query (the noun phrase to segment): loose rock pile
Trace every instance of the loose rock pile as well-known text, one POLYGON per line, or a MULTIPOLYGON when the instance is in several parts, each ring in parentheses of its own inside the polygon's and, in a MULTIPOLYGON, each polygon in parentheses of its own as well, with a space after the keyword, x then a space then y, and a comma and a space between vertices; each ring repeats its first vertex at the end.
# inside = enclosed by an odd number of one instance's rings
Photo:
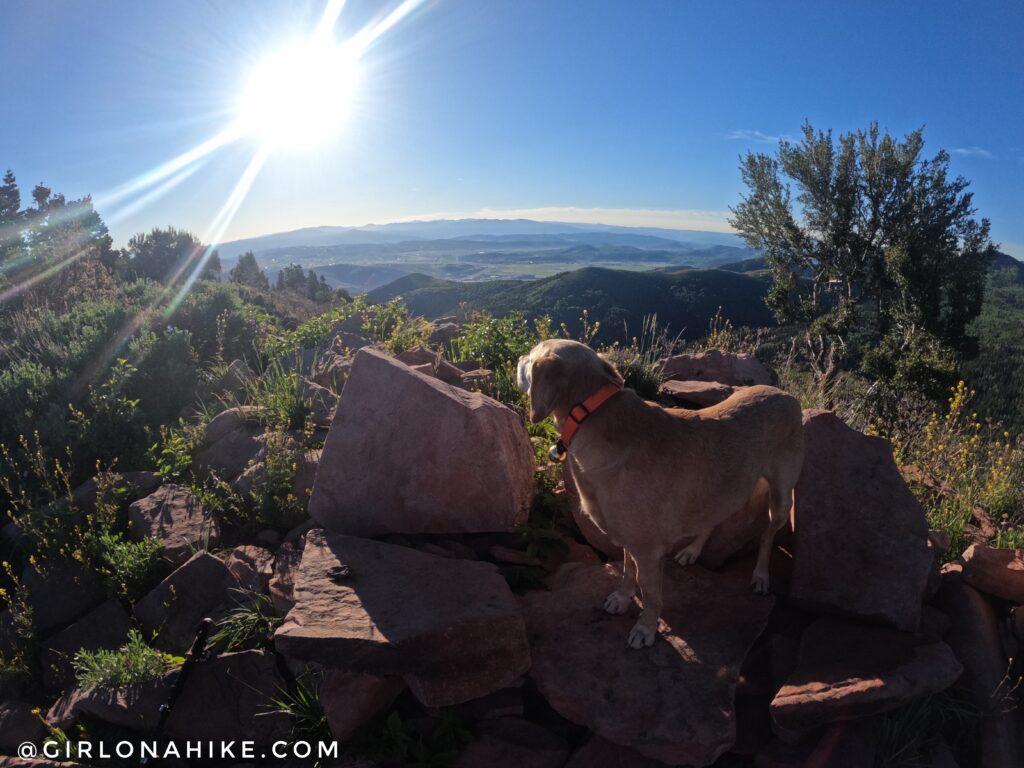
MULTIPOLYGON (((533 449, 518 414, 464 384, 487 377, 455 368, 428 349, 411 350, 397 359, 364 344, 351 360, 334 360, 314 375, 333 397, 325 448, 306 462, 310 520, 287 535, 265 532, 258 541, 219 548, 221 533, 186 489, 170 484, 147 488, 130 507, 131 535, 163 539, 169 575, 130 609, 156 647, 182 654, 202 617, 225 615, 239 587, 266 594, 284 618, 271 645, 225 654, 197 666, 167 728, 176 739, 253 739, 263 744, 289 735, 288 717, 262 714, 295 674, 311 669, 323 672, 319 696, 333 738, 363 745, 367 728, 400 710, 406 730, 422 741, 436 736, 448 707, 457 707, 472 738, 457 757, 457 766, 652 767, 664 765, 875 766, 883 755, 879 724, 888 713, 956 688, 980 713, 982 766, 1024 766, 1022 712, 1006 710, 1007 659, 1024 656, 1024 553, 977 546, 940 571, 940 537, 929 534, 921 508, 898 473, 888 442, 853 431, 830 412, 806 411, 807 458, 796 496, 793 529, 780 534, 772 563, 772 597, 749 591, 749 551, 767 521, 762 494, 718 528, 695 567, 665 566, 665 613, 653 648, 628 650, 622 640, 636 616, 610 616, 600 607, 619 577, 621 551, 574 509, 578 531, 564 531, 560 554, 546 557, 526 552, 516 528, 526 522, 535 493, 533 449)), ((41 578, 26 574, 47 661, 46 685, 60 695, 46 717, 55 728, 85 722, 140 736, 152 728, 170 679, 114 691, 75 688, 67 658, 78 648, 116 648, 133 625, 128 610, 70 571, 41 578)), ((233 408, 212 420, 196 467, 243 477, 258 456, 261 434, 246 410, 233 408)), ((772 377, 757 360, 707 353, 671 359, 667 369, 699 381, 665 389, 705 399, 772 377)), ((29 705, 14 698, 0 706, 0 752, 43 735, 29 705)), ((948 747, 934 740, 920 756, 924 765, 956 765, 948 747)))

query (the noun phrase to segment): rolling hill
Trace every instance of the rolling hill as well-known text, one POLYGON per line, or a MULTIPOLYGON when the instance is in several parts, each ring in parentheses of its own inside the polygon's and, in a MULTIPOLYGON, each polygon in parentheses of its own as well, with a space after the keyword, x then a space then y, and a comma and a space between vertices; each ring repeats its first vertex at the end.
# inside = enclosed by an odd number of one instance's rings
POLYGON ((400 295, 413 313, 435 318, 451 314, 464 309, 486 310, 497 316, 519 309, 530 318, 548 314, 556 325, 563 323, 576 330, 582 310, 588 310, 592 320, 600 320, 603 325, 599 340, 610 341, 627 338, 640 333, 645 315, 656 314, 660 324, 688 339, 698 337, 706 333, 708 320, 718 309, 737 326, 760 326, 774 323, 771 314, 763 300, 768 284, 763 278, 714 269, 682 269, 674 271, 643 272, 592 267, 579 269, 528 282, 507 280, 472 283, 450 281, 419 274, 408 275, 368 293, 367 300, 380 302, 400 295))

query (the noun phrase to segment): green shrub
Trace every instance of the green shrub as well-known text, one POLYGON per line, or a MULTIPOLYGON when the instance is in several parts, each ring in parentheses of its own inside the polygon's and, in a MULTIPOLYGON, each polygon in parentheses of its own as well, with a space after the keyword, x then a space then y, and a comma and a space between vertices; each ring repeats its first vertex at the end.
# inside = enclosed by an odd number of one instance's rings
POLYGON ((136 542, 126 540, 122 533, 104 532, 94 537, 94 559, 97 564, 97 571, 103 578, 109 593, 126 602, 133 602, 153 586, 154 576, 163 544, 161 540, 153 537, 146 537, 136 542))
POLYGON ((149 447, 149 455, 155 472, 165 479, 181 479, 188 475, 195 455, 203 439, 207 423, 205 419, 193 424, 180 418, 175 426, 160 425, 159 430, 160 439, 149 447))
POLYGON ((496 371, 510 364, 516 365, 520 357, 529 352, 539 339, 530 327, 524 315, 518 311, 501 318, 496 318, 484 313, 477 314, 464 324, 461 335, 451 342, 451 355, 453 361, 479 360, 484 367, 496 371))
POLYGON ((977 534, 972 528, 978 509, 988 515, 997 527, 999 540, 1005 542, 1020 541, 1024 525, 1024 449, 994 425, 983 423, 969 407, 974 394, 962 380, 951 392, 945 415, 933 412, 921 428, 892 435, 897 462, 906 470, 912 486, 925 507, 930 527, 942 529, 951 537, 951 547, 945 558, 956 559, 977 534))
POLYGON ((120 688, 135 684, 158 680, 183 662, 181 658, 163 652, 148 646, 139 630, 131 629, 126 644, 115 650, 104 649, 93 651, 83 649, 76 653, 72 662, 78 683, 83 688, 101 687, 120 688))

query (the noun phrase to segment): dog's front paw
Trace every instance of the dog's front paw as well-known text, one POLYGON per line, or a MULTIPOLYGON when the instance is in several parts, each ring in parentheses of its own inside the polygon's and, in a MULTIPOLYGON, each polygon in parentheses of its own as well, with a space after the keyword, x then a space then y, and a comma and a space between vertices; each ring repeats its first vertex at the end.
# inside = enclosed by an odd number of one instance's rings
POLYGON ((632 601, 632 597, 618 590, 608 594, 604 604, 604 610, 608 613, 614 615, 620 615, 625 613, 632 601))
POLYGON ((769 592, 769 577, 767 573, 761 573, 756 570, 752 576, 751 585, 755 593, 763 595, 767 595, 769 592))
POLYGON ((700 553, 700 549, 689 546, 679 551, 675 556, 675 562, 681 566, 688 566, 696 563, 700 553))
POLYGON ((654 642, 656 633, 655 629, 639 622, 637 622, 631 630, 627 639, 627 644, 630 648, 639 649, 652 646, 654 642))

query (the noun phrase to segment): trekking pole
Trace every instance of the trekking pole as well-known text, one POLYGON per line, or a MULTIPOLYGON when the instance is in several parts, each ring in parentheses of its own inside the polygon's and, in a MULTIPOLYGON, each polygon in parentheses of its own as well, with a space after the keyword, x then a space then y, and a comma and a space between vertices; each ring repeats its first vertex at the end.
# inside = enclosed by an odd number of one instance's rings
MULTIPOLYGON (((162 735, 163 730, 185 681, 192 667, 203 658, 206 652, 206 644, 208 635, 213 624, 212 618, 204 618, 200 623, 192 644, 172 684, 166 702, 160 705, 158 722, 154 730, 154 743, 158 741, 162 735)), ((143 754, 140 758, 139 765, 144 766, 148 764, 148 757, 143 754)))

